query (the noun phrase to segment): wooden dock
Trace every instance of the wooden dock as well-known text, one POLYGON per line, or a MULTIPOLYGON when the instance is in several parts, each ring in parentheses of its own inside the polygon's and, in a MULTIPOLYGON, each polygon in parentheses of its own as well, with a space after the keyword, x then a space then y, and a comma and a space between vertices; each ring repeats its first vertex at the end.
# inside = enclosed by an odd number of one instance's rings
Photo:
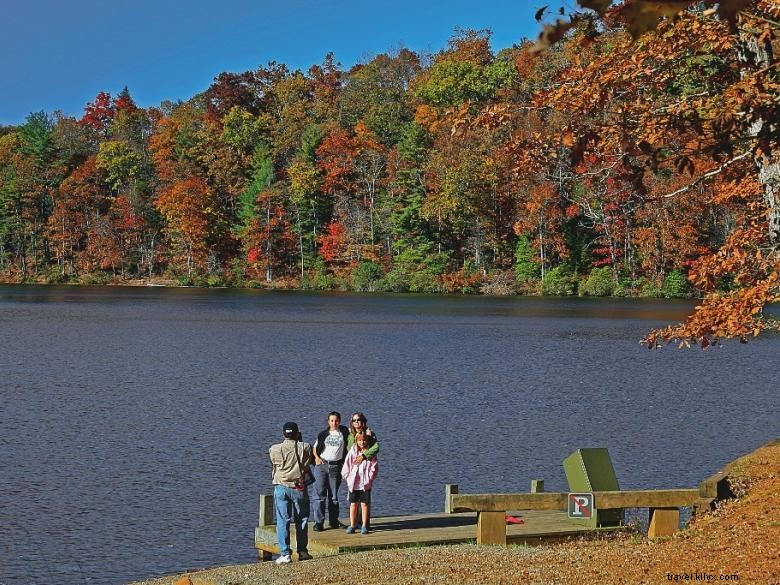
MULTIPOLYGON (((477 533, 477 514, 472 512, 452 514, 441 513, 373 518, 371 522, 372 531, 368 534, 346 534, 344 529, 327 529, 321 532, 315 532, 309 527, 309 553, 316 557, 368 550, 475 542, 477 533)), ((595 529, 576 524, 568 519, 566 511, 553 511, 523 510, 511 514, 523 520, 524 524, 510 524, 506 526, 507 543, 534 545, 557 542, 568 539, 594 535, 619 529, 614 527, 595 529)), ((272 554, 279 554, 274 524, 255 527, 255 544, 261 559, 268 560, 272 554)), ((291 548, 295 551, 294 527, 291 526, 292 541, 291 548)))
MULTIPOLYGON (((624 508, 647 508, 649 517, 647 535, 650 539, 674 534, 679 529, 680 507, 692 507, 694 513, 711 508, 716 501, 729 497, 727 475, 722 472, 702 482, 697 488, 658 490, 593 490, 591 480, 587 481, 588 489, 561 493, 545 493, 543 480, 533 480, 529 493, 460 494, 456 484, 445 484, 444 512, 406 516, 379 517, 371 519, 372 531, 367 534, 346 534, 345 529, 330 529, 320 532, 309 529, 308 552, 313 556, 326 556, 349 552, 391 548, 453 544, 471 542, 490 545, 536 545, 558 542, 572 538, 594 537, 625 528, 622 518, 624 508), (570 502, 584 500, 589 513, 569 516, 570 502), (507 515, 522 519, 522 523, 506 523, 507 515)), ((255 530, 255 544, 261 560, 269 560, 279 552, 276 535, 273 496, 260 495, 259 523, 255 530)), ((596 449, 575 451, 578 456, 583 452, 587 458, 595 454, 608 459, 608 454, 596 449)), ((295 552, 294 529, 291 525, 291 548, 295 552)), ((614 474, 609 461, 609 472, 614 474)))

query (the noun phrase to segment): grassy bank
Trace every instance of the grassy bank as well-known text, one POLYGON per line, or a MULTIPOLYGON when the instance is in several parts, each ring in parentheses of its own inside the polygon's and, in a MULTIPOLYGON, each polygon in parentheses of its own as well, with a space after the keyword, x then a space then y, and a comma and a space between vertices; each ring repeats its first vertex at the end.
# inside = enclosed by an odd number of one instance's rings
POLYGON ((333 583, 370 584, 497 584, 666 583, 675 582, 675 575, 689 575, 694 583, 697 576, 712 575, 716 581, 767 584, 780 584, 780 515, 776 504, 780 499, 780 439, 739 459, 728 466, 735 498, 721 504, 715 512, 698 517, 691 525, 674 536, 653 541, 637 536, 614 540, 573 542, 544 548, 455 546, 377 551, 325 558, 284 566, 271 563, 231 566, 140 582, 135 585, 241 585, 333 583))

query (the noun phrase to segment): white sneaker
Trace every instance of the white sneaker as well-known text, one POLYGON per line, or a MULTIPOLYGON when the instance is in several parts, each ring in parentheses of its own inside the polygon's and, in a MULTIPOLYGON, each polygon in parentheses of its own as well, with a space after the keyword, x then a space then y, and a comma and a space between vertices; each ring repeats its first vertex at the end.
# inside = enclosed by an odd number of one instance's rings
POLYGON ((287 554, 288 555, 281 555, 275 560, 276 564, 287 564, 292 562, 292 560, 291 555, 287 554))

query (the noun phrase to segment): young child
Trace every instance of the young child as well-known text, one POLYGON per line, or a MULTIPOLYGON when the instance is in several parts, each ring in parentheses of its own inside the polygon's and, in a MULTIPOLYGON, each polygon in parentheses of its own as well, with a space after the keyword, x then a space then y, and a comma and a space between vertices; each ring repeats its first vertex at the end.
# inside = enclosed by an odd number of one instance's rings
POLYGON ((369 530, 371 494, 371 489, 377 473, 377 458, 367 459, 360 457, 362 452, 371 447, 371 437, 363 433, 356 433, 355 438, 355 443, 348 453, 342 468, 342 476, 347 484, 348 492, 348 499, 350 506, 350 526, 345 530, 349 534, 354 534, 357 528, 358 503, 361 507, 362 525, 361 534, 367 534, 369 530), (359 456, 362 460, 359 464, 355 461, 359 456))

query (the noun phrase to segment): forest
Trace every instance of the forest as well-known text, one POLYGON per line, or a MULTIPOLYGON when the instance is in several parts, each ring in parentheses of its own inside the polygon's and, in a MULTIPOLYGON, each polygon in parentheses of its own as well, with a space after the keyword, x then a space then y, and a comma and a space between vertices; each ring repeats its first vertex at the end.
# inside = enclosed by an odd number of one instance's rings
POLYGON ((219 74, 207 90, 187 100, 139 108, 127 87, 116 95, 100 92, 79 117, 43 112, 31 113, 22 125, 0 127, 0 281, 10 283, 165 284, 331 290, 482 294, 696 297, 702 301, 687 322, 648 334, 650 348, 670 340, 706 345, 723 337, 749 338, 778 325, 763 309, 780 299, 780 189, 777 49, 780 8, 773 0, 748 2, 669 2, 656 13, 630 11, 642 2, 579 2, 587 9, 547 25, 539 38, 493 52, 488 30, 457 29, 445 48, 427 56, 402 47, 344 70, 331 53, 304 72, 273 61, 252 71, 219 74))

